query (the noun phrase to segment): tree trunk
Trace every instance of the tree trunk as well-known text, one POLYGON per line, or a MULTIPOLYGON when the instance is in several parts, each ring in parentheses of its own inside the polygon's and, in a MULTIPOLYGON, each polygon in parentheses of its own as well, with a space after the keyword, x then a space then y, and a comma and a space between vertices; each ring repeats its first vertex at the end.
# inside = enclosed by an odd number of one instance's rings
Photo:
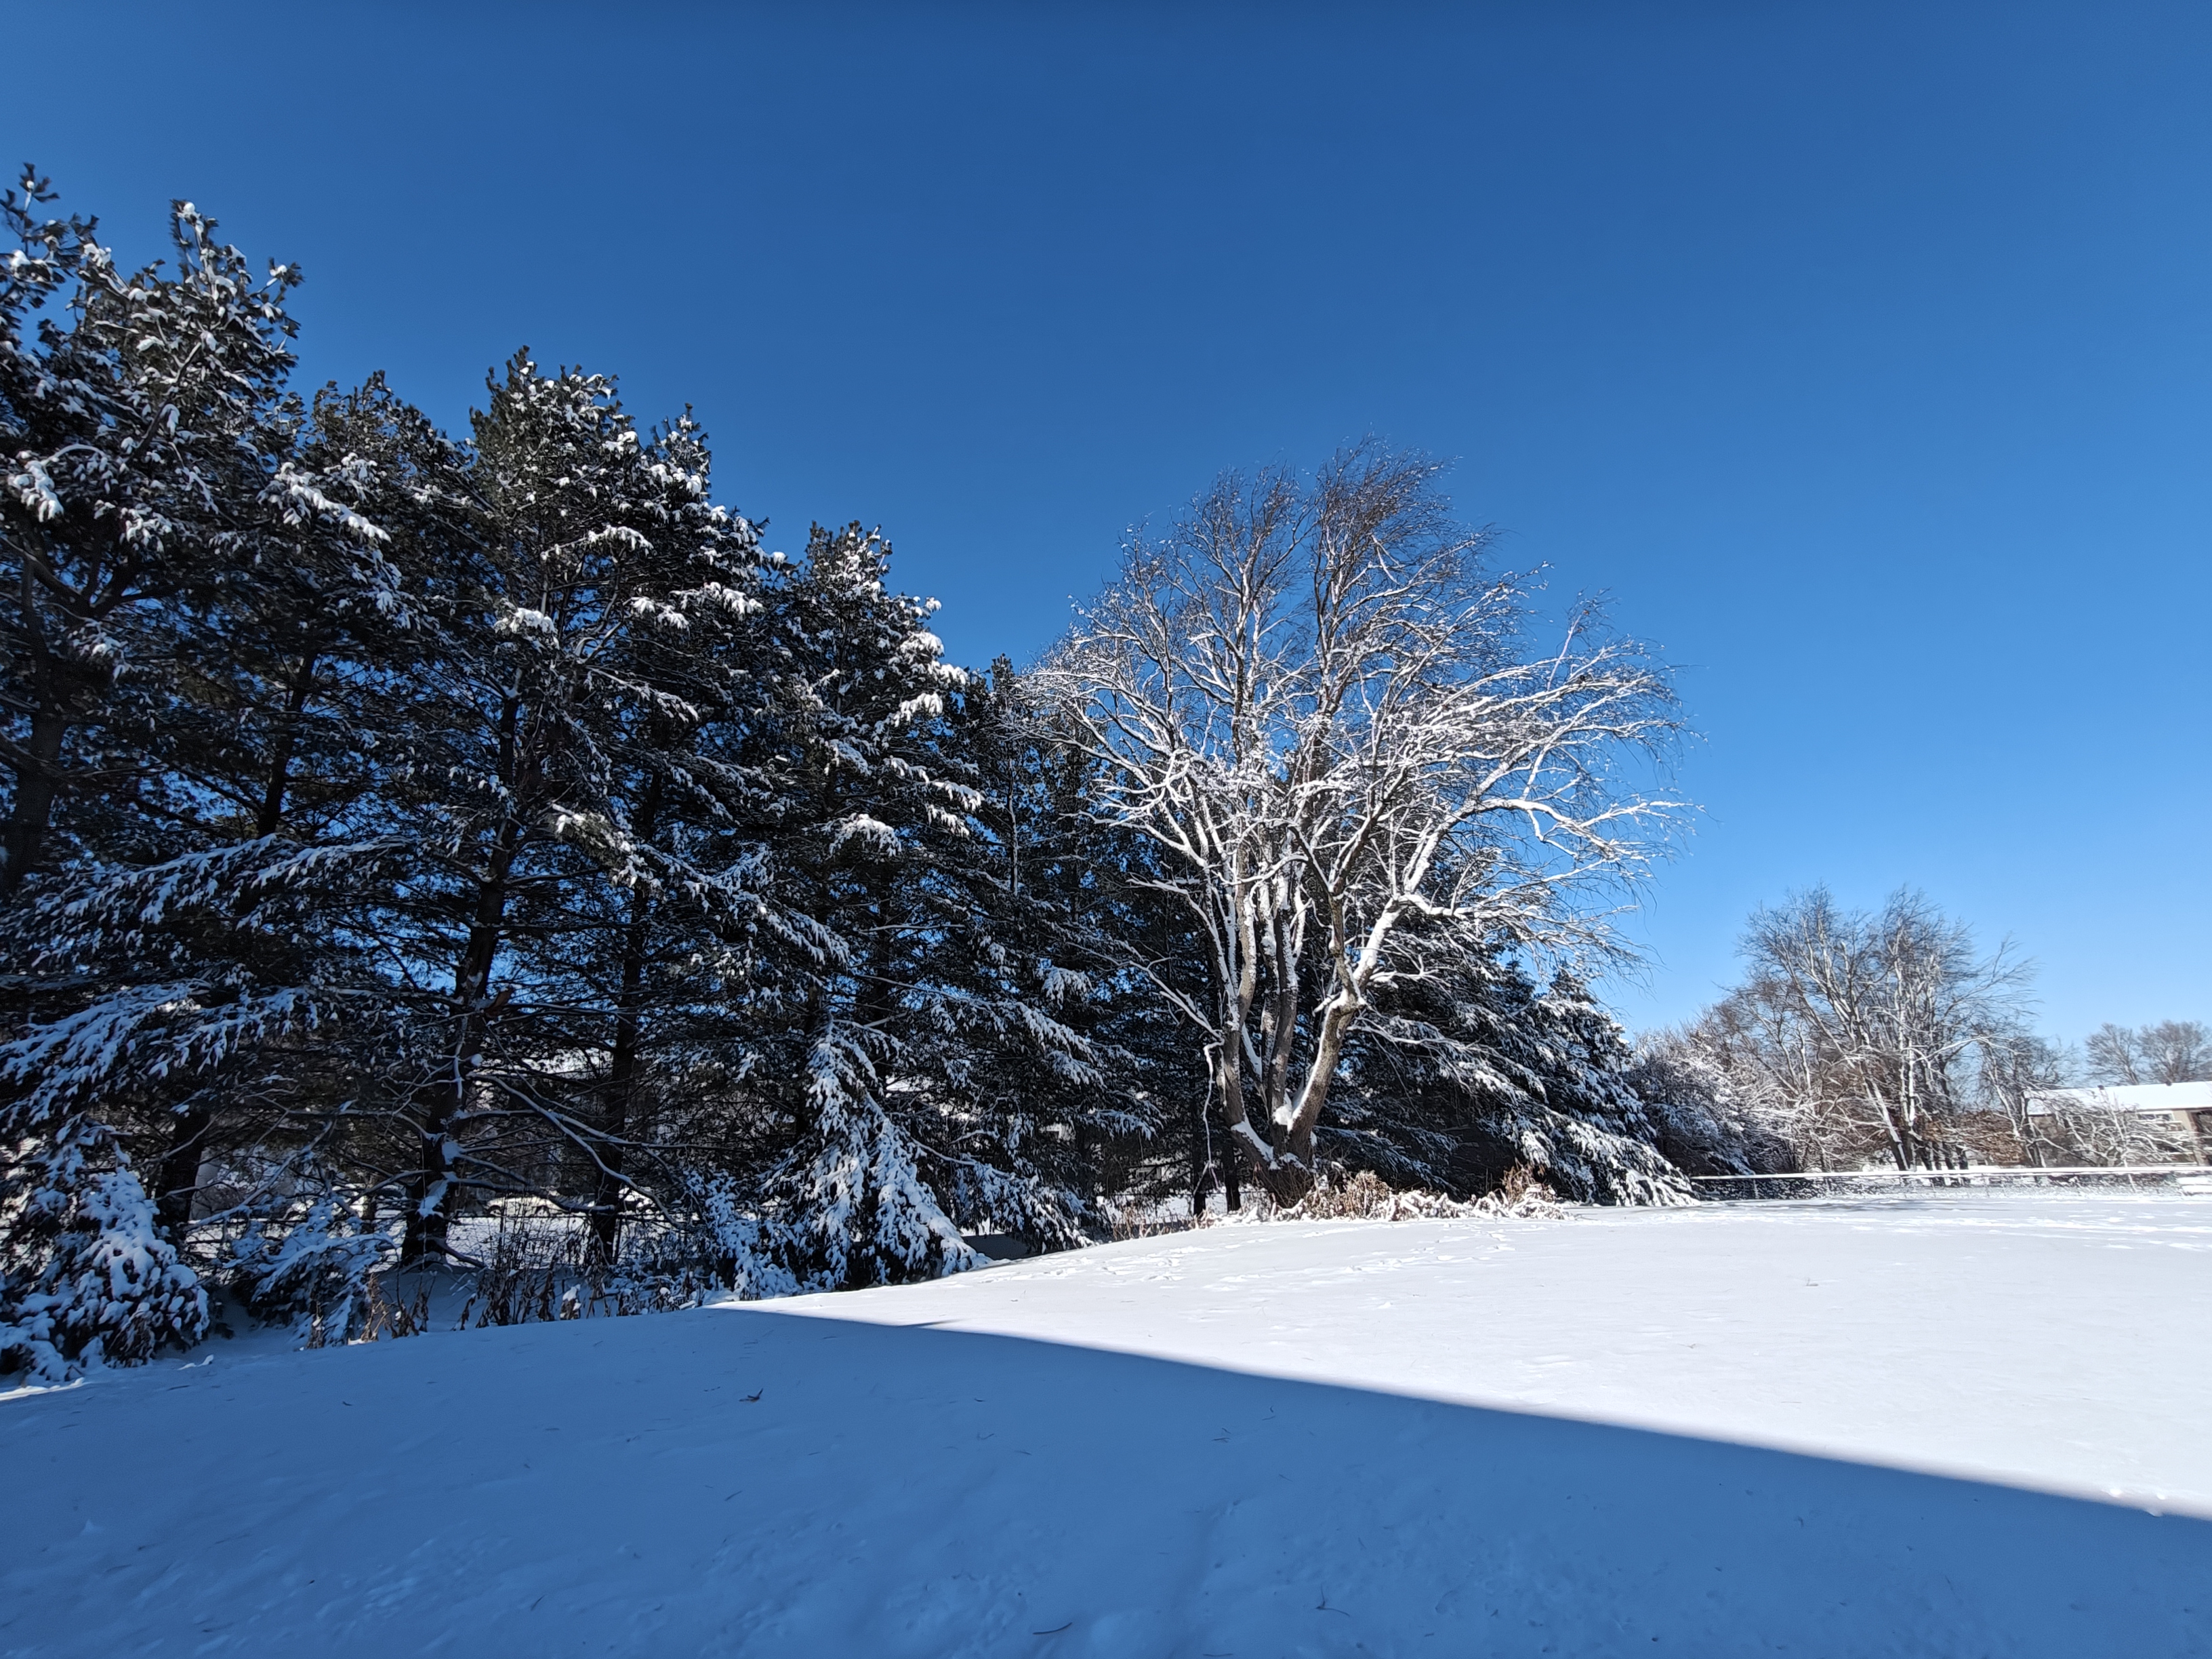
POLYGON ((314 659, 311 656, 303 661, 289 690, 284 717, 276 738, 264 798, 257 821, 257 835, 263 837, 275 836, 282 827, 289 788, 289 770, 296 752, 299 723, 312 691, 314 659))
POLYGON ((1233 1213, 1241 1209, 1243 1151, 1225 1122, 1216 1123, 1216 1094, 1228 1092, 1232 1103, 1223 1109, 1241 1112, 1241 1079, 1224 1075, 1218 1065, 1200 1097, 1195 1114, 1191 1153, 1191 1202, 1194 1218, 1204 1213, 1210 1194, 1218 1188, 1224 1192, 1225 1209, 1233 1213))
POLYGON ((15 794, 10 816, 0 834, 0 898, 10 897, 20 887, 40 854, 58 790, 61 757, 70 721, 59 713, 44 707, 33 715, 26 751, 29 763, 17 769, 15 794))
POLYGON ((479 884, 479 917, 489 910, 492 919, 474 924, 456 976, 455 1000, 458 1024, 451 1074, 429 1091, 428 1104, 418 1125, 422 1148, 402 1250, 402 1266, 418 1266, 443 1260, 448 1253, 450 1189, 456 1165, 453 1132, 465 1114, 472 1070, 483 1049, 489 975, 496 953, 504 897, 504 881, 479 884))
MULTIPOLYGON (((29 737, 24 750, 28 763, 16 768, 15 798, 8 821, 0 830, 0 899, 9 897, 19 889, 41 854, 63 779, 63 758, 67 732, 75 722, 62 667, 58 664, 42 623, 38 583, 27 559, 20 574, 19 605, 33 686, 29 737)), ((112 605, 86 605, 82 595, 70 592, 58 605, 65 617, 81 623, 102 619, 112 605)), ((102 576, 97 562, 87 578, 86 595, 97 591, 102 576)), ((124 572, 117 571, 108 586, 118 594, 127 586, 124 572)), ((112 542, 120 529, 112 526, 107 533, 112 542)))
POLYGON ((1191 1212, 1194 1220, 1205 1212, 1217 1166, 1212 1142, 1212 1081, 1209 1079, 1207 1089, 1200 1097, 1194 1117, 1189 1154, 1189 1178, 1191 1212))
POLYGON ((198 1186, 198 1176, 204 1153, 204 1142, 213 1119, 205 1108, 190 1108, 175 1113, 171 1137, 159 1167, 155 1206, 157 1222, 172 1243, 181 1249, 198 1186))
POLYGON ((1340 991, 1323 1007, 1314 1054, 1288 1121, 1271 1120, 1269 1141, 1261 1144, 1255 1135, 1245 1144, 1253 1177, 1279 1204, 1296 1204, 1311 1191, 1316 1181, 1316 1129, 1352 1024, 1364 1005, 1354 992, 1340 991))
MULTIPOLYGON (((618 1241, 622 1196, 626 1190, 623 1140, 630 1128, 630 1104, 640 1048, 641 1012, 651 916, 652 896, 641 881, 633 886, 617 1006, 614 1039, 602 1124, 605 1139, 599 1149, 590 1222, 593 1254, 602 1263, 613 1263, 618 1241)), ((633 830, 641 840, 650 840, 656 829, 663 786, 657 774, 647 785, 633 830)))
MULTIPOLYGON (((489 978, 503 933, 504 910, 513 866, 525 827, 515 806, 536 792, 518 783, 510 793, 510 809, 499 825, 484 875, 477 886, 475 914, 455 977, 454 1000, 458 1020, 452 1074, 432 1090, 418 1126, 422 1146, 402 1249, 401 1266, 420 1266, 447 1257, 450 1189, 455 1168, 453 1129, 463 1121, 473 1067, 483 1047, 489 978)), ((502 775, 515 778, 514 753, 520 713, 519 701, 509 697, 501 710, 502 775)))

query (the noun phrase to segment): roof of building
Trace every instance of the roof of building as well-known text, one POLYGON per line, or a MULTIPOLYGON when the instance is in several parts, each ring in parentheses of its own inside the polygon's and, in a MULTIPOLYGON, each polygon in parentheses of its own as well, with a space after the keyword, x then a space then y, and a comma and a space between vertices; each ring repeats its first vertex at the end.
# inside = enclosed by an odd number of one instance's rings
POLYGON ((2212 1110, 2212 1080, 2167 1085, 2121 1085, 2039 1091, 2029 1096, 2030 1114, 2048 1113, 2053 1103, 2063 1103, 2078 1106, 2138 1112, 2169 1112, 2212 1110))

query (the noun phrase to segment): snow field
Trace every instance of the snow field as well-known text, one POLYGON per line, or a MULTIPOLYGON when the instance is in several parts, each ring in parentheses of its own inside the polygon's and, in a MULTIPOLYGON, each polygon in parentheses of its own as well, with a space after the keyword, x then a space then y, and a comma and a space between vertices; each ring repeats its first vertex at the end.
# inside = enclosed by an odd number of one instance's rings
POLYGON ((1419 1654, 2179 1655, 2212 1650, 2212 1463, 2200 1431, 2212 1402, 2212 1206, 2192 1199, 1995 1193, 1973 1197, 1577 1213, 1565 1222, 1237 1225, 1043 1258, 923 1286, 285 1354, 198 1355, 0 1405, 11 1492, 0 1577, 0 1653, 529 1653, 1087 1656, 1419 1654))
POLYGON ((1978 1190, 1669 1210, 1581 1208, 1565 1223, 1319 1223, 1231 1227, 1044 1257, 921 1285, 750 1304, 823 1316, 1027 1336, 1512 1410, 1540 1412, 1987 1480, 2212 1517, 2212 1202, 2166 1193, 1978 1190))

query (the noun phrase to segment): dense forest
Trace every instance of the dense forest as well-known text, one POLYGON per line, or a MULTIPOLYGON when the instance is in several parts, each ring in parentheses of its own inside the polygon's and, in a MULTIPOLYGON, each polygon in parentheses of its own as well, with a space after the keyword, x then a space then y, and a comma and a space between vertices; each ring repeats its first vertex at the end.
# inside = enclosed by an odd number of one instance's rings
MULTIPOLYGON (((1571 1199, 1656 1199, 1680 1192, 1629 1079, 1629 1045, 1565 963, 1596 937, 1559 881, 1467 802, 1529 812, 1537 763, 1435 748, 1437 708, 1481 739, 1511 706, 1518 743, 1609 741, 1589 703, 1531 728, 1506 582, 1441 520, 1432 466, 1366 446, 1333 462, 1290 515, 1246 526, 1279 579, 1330 539, 1330 479, 1351 488, 1375 547, 1422 543, 1473 655, 1425 664, 1426 724, 1391 729, 1371 708, 1361 741, 1420 743, 1389 793, 1449 808, 1411 841, 1311 768, 1312 701, 1261 714, 1295 750, 1286 769, 1247 747, 1203 803, 1249 819, 1237 887, 1179 853, 1085 675, 1084 633, 1036 669, 952 665, 875 530, 815 526, 793 557, 714 494, 708 439, 687 415, 642 428, 604 376, 517 355, 490 376, 466 434, 443 432, 388 384, 295 388, 291 268, 258 273, 188 204, 175 208, 172 258, 132 272, 28 172, 4 210, 15 245, 0 289, 0 645, 6 651, 0 914, 8 1000, 0 1341, 9 1364, 52 1376, 199 1339, 214 1292, 245 1315, 305 1322, 322 1340, 409 1323, 386 1278, 433 1267, 483 1273, 509 1218, 563 1220, 571 1287, 623 1308, 922 1277, 969 1266, 987 1234, 1048 1249, 1097 1236, 1132 1207, 1262 1188, 1282 1199, 1354 1170, 1462 1198, 1532 1177, 1571 1199), (1335 836, 1334 889, 1311 862, 1335 836), (1288 817, 1254 803, 1295 785, 1288 817)), ((1563 797, 1577 868, 1613 869, 1623 852, 1563 797)), ((1663 697, 1643 669, 1609 695, 1663 697)))

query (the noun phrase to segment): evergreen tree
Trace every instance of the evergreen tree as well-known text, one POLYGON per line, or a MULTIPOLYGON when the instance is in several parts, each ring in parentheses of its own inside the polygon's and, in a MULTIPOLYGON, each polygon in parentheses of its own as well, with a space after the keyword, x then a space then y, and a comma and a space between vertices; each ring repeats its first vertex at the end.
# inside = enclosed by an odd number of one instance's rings
POLYGON ((948 740, 957 703, 976 688, 969 674, 947 664, 927 621, 934 606, 890 590, 888 544, 855 524, 835 533, 815 527, 804 562, 773 590, 769 623, 778 695, 762 759, 781 795, 769 848, 780 901, 819 929, 777 978, 779 1053, 768 1075, 791 1079, 780 1103, 793 1143, 760 1185, 782 1250, 802 1280, 833 1285, 873 1283, 946 1271, 975 1260, 952 1212, 964 1206, 1017 1230, 1066 1237, 1073 1218, 1018 1171, 994 1164, 979 1143, 1012 1163, 988 1102, 977 1102, 965 1050, 975 1040, 1015 1042, 1074 1069, 1088 1065, 1081 1039, 1050 1016, 972 976, 978 960, 1018 974, 961 874, 980 792, 948 740), (944 972, 955 952, 968 972, 944 972))
POLYGON ((21 1017, 15 1038, 0 1048, 0 1073, 16 1086, 0 1116, 9 1159, 0 1186, 6 1252, 0 1315, 46 1370, 99 1357, 139 1358, 161 1340, 191 1340, 204 1320, 205 1304, 171 1236, 162 1239, 126 1142, 183 1163, 163 1121, 193 1121, 216 1074, 269 1032, 312 1018, 310 1002, 234 968, 235 945, 262 896, 295 884, 301 869, 240 854, 168 763, 192 694, 184 665, 226 657, 228 641, 210 617, 252 581, 257 560, 272 536, 342 544, 356 565, 378 568, 378 532, 297 453, 301 410, 283 392, 292 325, 283 307, 297 271, 276 265, 261 283, 187 203, 172 211, 176 268, 120 274, 89 221, 33 219, 50 191, 30 173, 0 208, 22 247, 0 293, 0 416, 9 463, 0 509, 0 648, 5 649, 7 824, 0 832, 0 920, 21 1017), (65 288, 70 325, 46 313, 65 288))
POLYGON ((1462 1197, 1492 1190, 1518 1168, 1566 1198, 1587 1202, 1663 1203, 1686 1200, 1688 1189, 1656 1148, 1659 1132, 1631 1084, 1632 1052, 1618 1024, 1568 971, 1542 986, 1503 951, 1460 960, 1444 972, 1403 979, 1385 992, 1372 1032, 1347 1051, 1346 1115, 1325 1143, 1329 1155, 1348 1167, 1370 1169, 1394 1185, 1433 1188, 1462 1197))
POLYGON ((642 442, 605 379, 571 369, 547 375, 518 353, 475 422, 473 535, 453 542, 429 589, 440 641, 409 714, 401 808, 412 828, 410 882, 392 919, 392 959, 416 992, 415 1042, 400 1083, 419 1157, 408 1188, 406 1260, 450 1255, 448 1222, 457 1201, 554 1188, 562 1158, 577 1153, 619 1186, 619 1168, 605 1162, 607 1094, 578 1056, 623 1023, 621 999, 580 1010, 568 943, 578 931, 605 940, 607 882, 634 890, 647 870, 636 817, 651 817, 651 779, 633 799, 637 749, 690 722, 694 707, 660 678, 651 635, 686 636, 696 615, 742 609, 755 548, 751 526, 710 504, 689 428, 657 445, 642 442))

